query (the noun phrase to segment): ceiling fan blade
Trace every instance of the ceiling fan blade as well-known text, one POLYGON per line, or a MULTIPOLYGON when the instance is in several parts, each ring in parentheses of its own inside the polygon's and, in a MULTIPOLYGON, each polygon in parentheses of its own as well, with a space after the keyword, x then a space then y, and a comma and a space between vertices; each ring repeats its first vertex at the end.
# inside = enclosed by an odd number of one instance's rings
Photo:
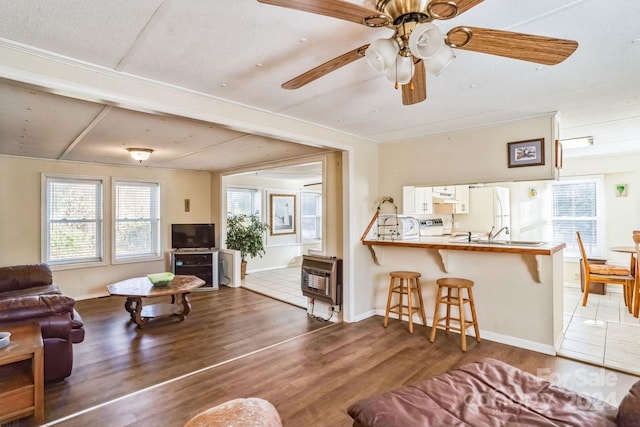
POLYGON ((578 48, 578 43, 574 41, 491 29, 472 27, 456 27, 449 31, 447 38, 451 47, 479 52, 548 65, 558 64, 570 56, 578 48))
POLYGON ((434 19, 449 19, 460 15, 475 6, 483 2, 485 0, 457 0, 453 1, 435 0, 429 4, 428 10, 434 19), (455 3, 455 8, 452 8, 452 3, 455 3))
POLYGON ((455 2, 458 8, 458 16, 463 13, 483 2, 485 0, 457 0, 455 2))
POLYGON ((426 90, 426 73, 423 59, 419 61, 415 64, 414 73, 412 79, 409 84, 402 85, 402 99, 403 105, 410 105, 422 102, 422 101, 426 100, 427 95, 426 90))
POLYGON ((387 26, 393 19, 378 11, 374 10, 352 3, 341 0, 257 0, 261 3, 284 7, 288 8, 332 17, 370 26, 387 26), (366 19, 368 23, 365 23, 366 19))
POLYGON ((364 57, 364 53, 370 44, 366 44, 322 64, 282 84, 282 88, 287 89, 297 89, 323 76, 344 66, 364 57))

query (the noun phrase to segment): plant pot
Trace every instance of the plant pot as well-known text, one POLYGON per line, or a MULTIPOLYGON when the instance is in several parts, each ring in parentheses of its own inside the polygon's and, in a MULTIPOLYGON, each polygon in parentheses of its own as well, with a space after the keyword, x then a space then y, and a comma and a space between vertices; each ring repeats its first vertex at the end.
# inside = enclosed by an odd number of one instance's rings
POLYGON ((246 276, 247 261, 245 260, 241 260, 240 270, 241 272, 241 280, 244 280, 246 276))

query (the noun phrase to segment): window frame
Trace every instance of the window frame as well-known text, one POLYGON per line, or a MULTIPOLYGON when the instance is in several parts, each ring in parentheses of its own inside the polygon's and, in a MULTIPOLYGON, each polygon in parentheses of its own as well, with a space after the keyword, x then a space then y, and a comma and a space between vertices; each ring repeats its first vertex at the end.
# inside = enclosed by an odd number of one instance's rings
POLYGON ((226 213, 226 217, 233 215, 230 211, 229 200, 229 191, 244 192, 251 194, 252 213, 242 213, 248 215, 255 215, 259 217, 261 221, 265 221, 264 214, 264 196, 263 191, 259 188, 248 186, 241 186, 236 185, 232 186, 228 186, 226 189, 225 199, 226 213), (256 201, 257 196, 259 196, 259 200, 256 201))
POLYGON ((105 189, 106 178, 99 176, 75 175, 43 173, 41 175, 41 262, 48 264, 52 270, 64 270, 106 265, 105 256, 105 202, 106 198, 105 189), (96 257, 90 258, 71 258, 67 260, 57 261, 50 259, 50 231, 49 202, 50 198, 49 189, 49 182, 53 180, 59 182, 65 181, 70 182, 88 183, 92 182, 98 184, 99 191, 99 195, 96 199, 96 249, 97 253, 96 257))
POLYGON ((111 264, 114 265, 163 260, 163 242, 164 242, 162 230, 162 205, 163 207, 162 198, 162 183, 158 180, 135 179, 129 178, 112 178, 111 189, 112 208, 111 223, 112 227, 111 240, 111 264), (155 230, 156 236, 154 240, 156 241, 155 253, 152 253, 122 257, 117 255, 117 226, 119 221, 117 217, 118 208, 117 197, 117 188, 118 184, 141 184, 139 185, 149 184, 157 186, 156 202, 157 204, 157 219, 150 218, 149 221, 156 223, 152 230, 155 230))
POLYGON ((322 241, 323 231, 323 194, 321 191, 303 190, 301 194, 300 209, 300 227, 301 239, 303 243, 316 243, 322 241), (312 238, 305 238, 303 231, 303 225, 302 225, 304 218, 309 218, 310 216, 316 219, 316 237, 312 238), (320 202, 316 204, 316 215, 304 215, 303 210, 303 206, 305 195, 312 195, 320 202))
MULTIPOLYGON (((605 217, 604 201, 605 196, 604 192, 605 178, 603 175, 592 175, 588 176, 578 176, 562 178, 556 182, 552 183, 552 216, 551 218, 553 234, 556 235, 556 230, 554 222, 559 219, 563 219, 580 218, 578 217, 559 217, 555 215, 555 186, 571 184, 590 183, 594 183, 596 187, 595 216, 582 218, 590 218, 596 222, 595 229, 596 244, 588 247, 585 243, 585 248, 589 257, 604 257, 605 251, 605 217)), ((572 242, 563 242, 567 244, 565 251, 565 259, 578 260, 582 258, 575 233, 573 233, 572 242), (575 253, 571 250, 575 246, 575 253)), ((581 232, 583 242, 585 242, 585 234, 581 232)))

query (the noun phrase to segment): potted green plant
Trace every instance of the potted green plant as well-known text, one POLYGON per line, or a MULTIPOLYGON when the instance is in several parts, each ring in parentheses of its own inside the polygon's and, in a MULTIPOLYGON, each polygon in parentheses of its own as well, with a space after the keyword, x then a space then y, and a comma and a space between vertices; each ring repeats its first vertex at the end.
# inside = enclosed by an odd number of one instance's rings
POLYGON ((227 233, 226 244, 228 249, 240 250, 241 256, 241 279, 244 279, 246 274, 247 256, 253 258, 257 256, 261 257, 265 253, 263 237, 265 232, 270 229, 270 225, 262 222, 257 216, 253 215, 237 214, 239 215, 232 215, 227 218, 227 233))

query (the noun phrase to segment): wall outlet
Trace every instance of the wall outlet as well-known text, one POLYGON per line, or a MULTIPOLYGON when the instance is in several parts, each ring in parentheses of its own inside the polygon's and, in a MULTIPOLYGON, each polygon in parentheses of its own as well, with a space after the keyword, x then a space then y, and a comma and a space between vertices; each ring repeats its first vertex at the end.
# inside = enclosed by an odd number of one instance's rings
POLYGON ((580 278, 580 273, 575 273, 574 276, 574 280, 579 280, 580 278))

